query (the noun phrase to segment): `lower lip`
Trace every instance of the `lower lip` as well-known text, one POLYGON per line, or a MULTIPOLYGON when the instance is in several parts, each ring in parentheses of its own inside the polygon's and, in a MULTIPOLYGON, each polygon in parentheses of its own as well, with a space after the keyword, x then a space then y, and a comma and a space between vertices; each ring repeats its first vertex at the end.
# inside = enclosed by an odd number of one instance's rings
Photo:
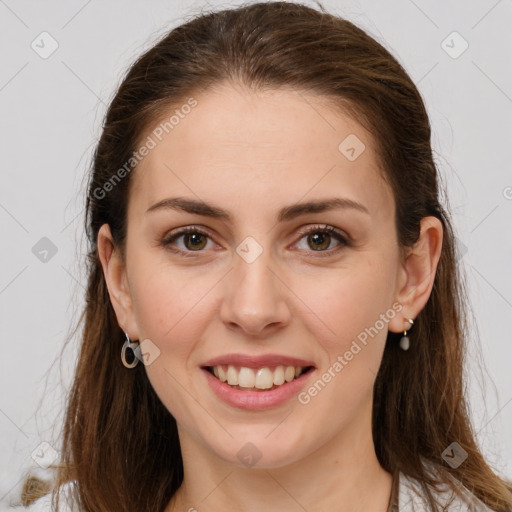
POLYGON ((314 370, 310 369, 299 377, 290 382, 286 382, 277 388, 267 391, 248 391, 236 389, 218 379, 206 369, 201 368, 211 388, 219 398, 231 406, 247 410, 262 410, 277 407, 299 393, 314 370))

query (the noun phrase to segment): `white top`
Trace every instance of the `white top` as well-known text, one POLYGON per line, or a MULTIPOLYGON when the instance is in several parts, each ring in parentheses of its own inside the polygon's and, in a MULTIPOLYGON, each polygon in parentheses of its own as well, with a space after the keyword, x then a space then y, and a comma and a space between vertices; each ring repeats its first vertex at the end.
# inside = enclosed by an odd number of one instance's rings
MULTIPOLYGON (((457 484, 461 492, 461 496, 456 496, 446 483, 443 489, 438 492, 433 491, 434 497, 439 500, 442 505, 447 505, 451 502, 445 511, 454 512, 494 512, 459 483, 457 484)), ((421 490, 420 482, 400 472, 399 477, 398 497, 399 503, 399 512, 424 512, 428 510, 428 503, 421 490)), ((26 512, 51 512, 51 493, 40 498, 28 507, 19 507, 11 508, 11 511, 26 512)), ((61 487, 62 491, 59 509, 59 512, 75 512, 65 504, 66 491, 70 489, 70 482, 61 487)))
MULTIPOLYGON (((475 496, 457 480, 453 478, 453 480, 460 492, 459 496, 446 484, 437 492, 432 489, 432 493, 435 499, 443 506, 447 506, 446 510, 450 512, 494 512, 475 496)), ((424 512, 429 509, 427 498, 422 491, 420 482, 400 472, 399 481, 399 512, 424 512)))

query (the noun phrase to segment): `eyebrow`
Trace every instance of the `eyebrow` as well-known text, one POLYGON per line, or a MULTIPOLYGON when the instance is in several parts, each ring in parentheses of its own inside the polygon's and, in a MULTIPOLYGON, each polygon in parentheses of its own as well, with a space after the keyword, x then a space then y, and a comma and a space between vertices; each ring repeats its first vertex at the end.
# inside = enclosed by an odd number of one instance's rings
MULTIPOLYGON (((305 214, 318 213, 336 209, 352 209, 370 215, 369 210, 362 204, 347 198, 330 198, 328 199, 294 204, 283 208, 279 211, 277 218, 277 222, 288 221, 305 214)), ((149 207, 145 214, 164 209, 164 210, 171 209, 214 218, 231 222, 232 218, 229 212, 221 208, 202 201, 180 197, 163 199, 149 207)))

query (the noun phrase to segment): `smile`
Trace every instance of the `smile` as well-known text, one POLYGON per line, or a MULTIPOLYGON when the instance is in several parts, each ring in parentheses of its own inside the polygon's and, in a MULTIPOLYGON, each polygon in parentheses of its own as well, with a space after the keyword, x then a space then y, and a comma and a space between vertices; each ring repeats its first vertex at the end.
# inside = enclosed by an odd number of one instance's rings
POLYGON ((315 366, 302 367, 284 366, 255 368, 237 367, 230 365, 218 365, 211 367, 200 367, 210 388, 218 399, 234 408, 254 411, 271 409, 280 406, 299 394, 306 386, 315 371, 315 366))
POLYGON ((313 367, 291 366, 286 366, 280 365, 273 367, 251 368, 243 366, 239 367, 232 365, 217 365, 206 369, 222 382, 226 383, 234 389, 257 390, 272 390, 281 386, 287 382, 291 382, 313 367))

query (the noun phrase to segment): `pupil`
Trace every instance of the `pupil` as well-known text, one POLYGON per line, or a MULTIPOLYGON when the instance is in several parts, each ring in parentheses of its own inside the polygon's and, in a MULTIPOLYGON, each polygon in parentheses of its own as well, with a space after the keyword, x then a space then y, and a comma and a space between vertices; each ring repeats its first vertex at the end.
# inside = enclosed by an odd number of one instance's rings
POLYGON ((203 237, 203 235, 199 233, 194 233, 186 235, 187 242, 188 242, 193 246, 192 248, 201 248, 205 245, 203 244, 205 243, 201 244, 201 237, 203 237))
POLYGON ((328 235, 321 233, 315 233, 309 237, 313 244, 317 244, 322 246, 320 247, 313 247, 315 250, 328 248, 329 244, 329 235, 328 235))

